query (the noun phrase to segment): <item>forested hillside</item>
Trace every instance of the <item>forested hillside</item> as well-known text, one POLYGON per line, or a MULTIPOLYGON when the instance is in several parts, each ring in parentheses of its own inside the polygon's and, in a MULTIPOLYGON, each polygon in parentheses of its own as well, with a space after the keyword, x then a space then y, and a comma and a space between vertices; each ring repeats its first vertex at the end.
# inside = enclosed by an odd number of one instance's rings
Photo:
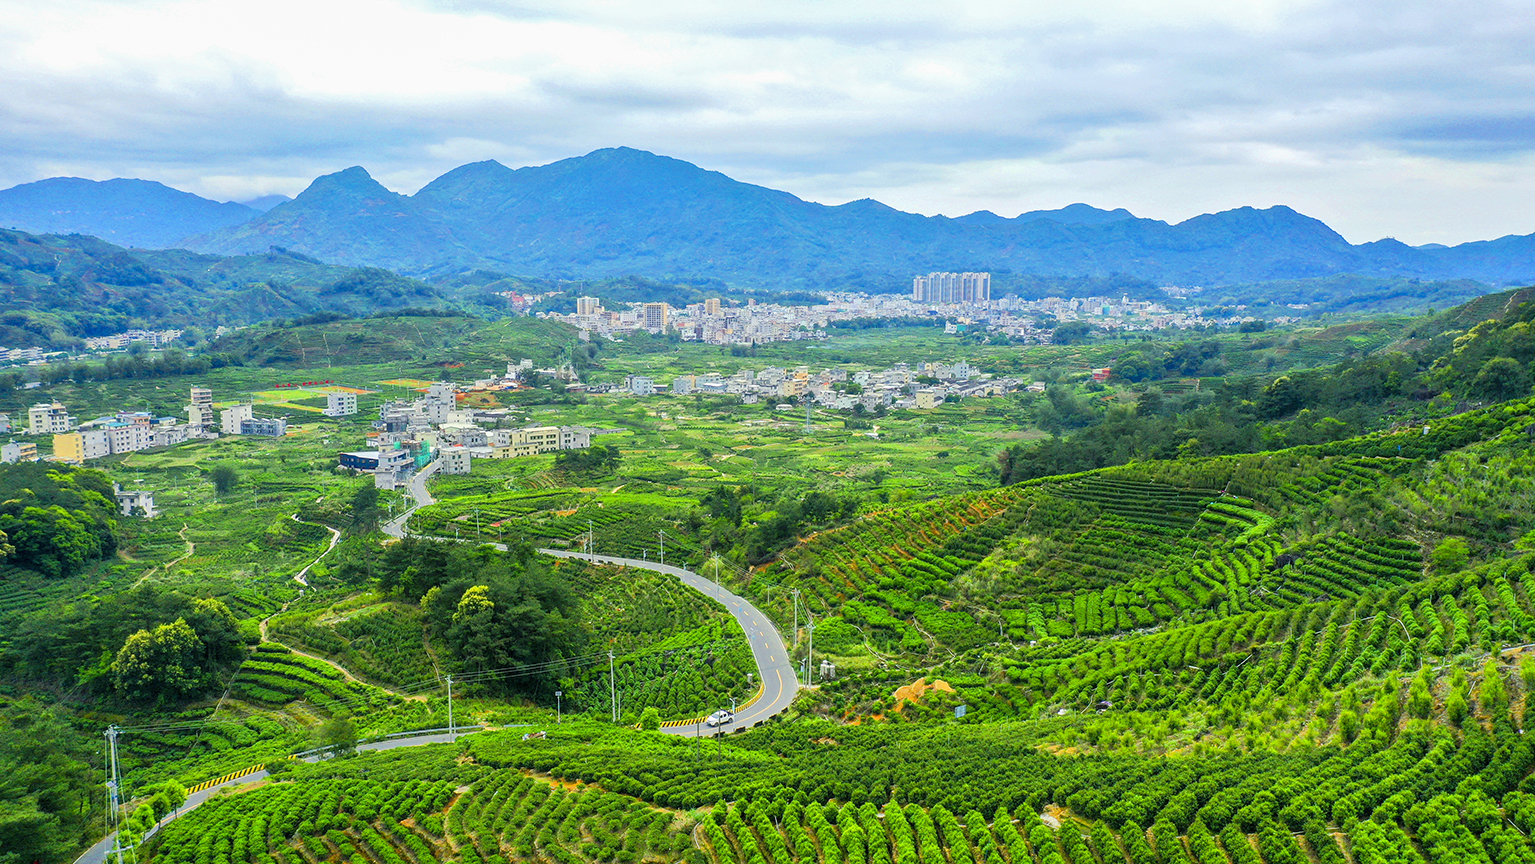
POLYGON ((272 319, 296 318, 319 312, 371 314, 379 310, 412 307, 485 309, 505 307, 498 297, 481 306, 478 291, 470 291, 467 304, 433 286, 381 270, 330 266, 309 257, 275 249, 254 255, 224 258, 181 251, 128 250, 89 236, 39 236, 0 229, 0 345, 11 347, 75 348, 83 337, 117 333, 133 327, 192 329, 191 345, 210 335, 217 325, 237 326, 272 319))

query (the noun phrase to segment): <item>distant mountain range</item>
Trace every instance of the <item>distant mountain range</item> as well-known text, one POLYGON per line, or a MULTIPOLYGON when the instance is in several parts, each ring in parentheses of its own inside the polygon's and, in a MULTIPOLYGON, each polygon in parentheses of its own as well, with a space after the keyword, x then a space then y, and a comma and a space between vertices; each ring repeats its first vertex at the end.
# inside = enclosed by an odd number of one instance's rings
POLYGON ((493 161, 466 164, 438 178, 410 197, 390 192, 358 166, 318 178, 294 200, 220 204, 147 181, 56 178, 0 191, 0 225, 35 232, 93 234, 125 245, 182 248, 225 255, 263 253, 275 246, 341 265, 380 267, 428 278, 479 269, 515 275, 583 279, 633 274, 656 278, 719 278, 746 286, 903 291, 913 274, 937 270, 975 270, 1060 277, 1124 274, 1165 284, 1222 285, 1336 276, 1473 279, 1495 285, 1535 281, 1535 234, 1446 246, 1413 247, 1388 239, 1353 246, 1325 224, 1281 205, 1264 210, 1243 207, 1172 224, 1078 204, 1054 211, 1034 211, 1009 219, 985 210, 956 218, 904 213, 867 198, 834 207, 804 201, 788 193, 739 182, 680 160, 620 147, 544 165, 513 170, 493 161))
POLYGON ((175 247, 188 237, 244 223, 261 214, 262 210, 234 202, 219 203, 154 182, 137 179, 115 179, 103 181, 58 177, 25 184, 0 191, 0 227, 13 228, 37 234, 88 234, 121 246, 157 249, 175 247))

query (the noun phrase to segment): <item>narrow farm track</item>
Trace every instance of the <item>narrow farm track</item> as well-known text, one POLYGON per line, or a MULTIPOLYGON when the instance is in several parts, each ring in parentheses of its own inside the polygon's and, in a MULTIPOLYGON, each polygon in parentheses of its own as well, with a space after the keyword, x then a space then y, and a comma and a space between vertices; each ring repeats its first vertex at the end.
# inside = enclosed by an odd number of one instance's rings
POLYGON ((307 588, 308 583, 306 578, 311 569, 315 566, 338 545, 341 539, 341 532, 333 527, 320 523, 300 521, 297 512, 290 518, 300 524, 313 525, 324 528, 330 532, 331 536, 328 546, 324 551, 292 578, 307 588))
POLYGON ((184 523, 183 527, 178 532, 178 536, 186 545, 186 550, 183 555, 164 564, 152 567, 140 576, 133 587, 137 587, 157 572, 162 570, 168 571, 177 564, 195 555, 195 543, 186 538, 186 533, 189 529, 189 525, 184 523))
MULTIPOLYGON (((282 645, 293 653, 322 663, 334 669, 348 681, 376 687, 404 699, 416 701, 425 701, 425 695, 409 695, 384 685, 362 679, 356 676, 340 663, 326 657, 308 652, 269 635, 268 626, 270 618, 287 610, 289 604, 285 603, 278 611, 260 622, 260 631, 262 640, 282 645)), ((292 578, 308 590, 307 573, 339 544, 342 535, 338 530, 322 523, 304 522, 295 513, 291 518, 300 524, 317 525, 331 532, 330 542, 325 550, 292 578)))

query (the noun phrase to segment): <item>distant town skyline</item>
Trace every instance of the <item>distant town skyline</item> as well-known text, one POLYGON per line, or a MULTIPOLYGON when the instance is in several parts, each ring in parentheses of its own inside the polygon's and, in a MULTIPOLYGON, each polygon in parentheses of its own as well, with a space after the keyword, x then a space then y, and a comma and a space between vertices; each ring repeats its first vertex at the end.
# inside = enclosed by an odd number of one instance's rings
POLYGON ((223 201, 298 193, 317 175, 360 163, 391 189, 408 194, 455 164, 492 157, 512 167, 545 163, 610 146, 630 146, 684 159, 739 179, 831 204, 868 197, 910 212, 956 216, 984 209, 1006 216, 1081 202, 1172 222, 1233 207, 1284 204, 1324 221, 1355 243, 1391 236, 1408 243, 1453 243, 1535 232, 1526 202, 1535 196, 1535 87, 1525 56, 1535 21, 1519 3, 1403 2, 1385 16, 1345 0, 1093 4, 1088 8, 1009 4, 786 3, 737 8, 681 1, 630 7, 599 4, 325 0, 239 6, 210 0, 61 0, 47 5, 0 1, 0 188, 52 176, 141 177, 223 201))

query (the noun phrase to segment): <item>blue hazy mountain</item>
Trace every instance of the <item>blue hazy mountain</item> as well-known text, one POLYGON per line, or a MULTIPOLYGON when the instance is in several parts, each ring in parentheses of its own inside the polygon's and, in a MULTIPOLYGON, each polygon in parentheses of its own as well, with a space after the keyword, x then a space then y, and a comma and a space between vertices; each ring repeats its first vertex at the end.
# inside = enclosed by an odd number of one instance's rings
POLYGON ((1104 210, 1082 203, 1074 203, 1066 207, 1053 210, 1039 210, 1024 212, 1011 220, 985 209, 957 218, 956 222, 971 225, 1001 225, 1011 223, 1020 223, 1042 219, 1067 224, 1101 224, 1135 218, 1131 212, 1123 208, 1104 210))
POLYGON ((286 195, 276 194, 269 194, 237 203, 260 212, 265 212, 280 204, 293 200, 286 195))
POLYGON ((151 181, 132 179, 93 180, 59 177, 23 184, 0 192, 0 226, 37 234, 82 234, 94 236, 121 246, 145 248, 169 248, 191 235, 206 233, 247 221, 259 214, 259 210, 241 204, 216 202, 151 181))
POLYGON ((439 177, 411 197, 388 192, 358 167, 320 178, 303 194, 247 222, 193 240, 190 248, 224 254, 252 253, 277 245, 340 264, 381 266, 420 276, 477 268, 528 275, 580 278, 633 274, 655 277, 710 277, 766 286, 896 289, 920 271, 977 269, 1062 276, 1122 274, 1174 284, 1225 284, 1349 275, 1474 279, 1497 282, 1535 278, 1535 241, 1513 238, 1441 249, 1418 249, 1390 240, 1353 246, 1325 224, 1286 207, 1239 208, 1171 224, 1080 204, 1006 218, 984 211, 956 218, 905 213, 868 198, 835 206, 808 202, 784 192, 741 182, 683 161, 628 148, 615 148, 545 165, 512 169, 491 160, 464 165, 439 177))
POLYGON ((1058 277, 1127 275, 1164 284, 1215 285, 1325 278, 1347 273, 1372 278, 1474 279, 1494 284, 1535 281, 1535 234, 1452 246, 1413 247, 1388 239, 1353 246, 1324 223, 1283 206, 1233 209, 1172 224, 1081 204, 1005 217, 985 210, 955 218, 905 213, 868 198, 834 206, 808 202, 788 193, 742 182, 687 162, 629 148, 614 148, 544 165, 512 169, 490 160, 451 170, 412 195, 394 194, 358 166, 318 178, 304 192, 263 212, 235 204, 217 204, 144 181, 45 181, 0 193, 0 222, 38 231, 92 231, 122 244, 170 245, 224 255, 262 253, 275 246, 341 265, 382 267, 421 277, 481 269, 527 276, 579 279, 631 275, 663 279, 713 278, 762 287, 900 290, 915 272, 974 269, 1058 277), (65 226, 61 216, 88 209, 64 199, 90 197, 63 182, 90 186, 94 224, 80 217, 65 226), (11 200, 31 201, 27 219, 4 220, 11 200), (129 191, 116 211, 106 205, 104 187, 129 191), (152 224, 161 228, 124 238, 128 227, 152 224), (176 226, 191 224, 205 220, 171 241, 176 226))

